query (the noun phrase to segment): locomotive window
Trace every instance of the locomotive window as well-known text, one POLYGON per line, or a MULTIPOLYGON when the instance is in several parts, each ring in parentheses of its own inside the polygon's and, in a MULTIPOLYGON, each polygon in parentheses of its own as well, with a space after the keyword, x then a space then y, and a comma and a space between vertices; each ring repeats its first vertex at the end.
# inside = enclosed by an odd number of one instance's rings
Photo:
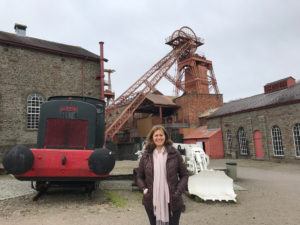
POLYGON ((40 95, 35 93, 30 95, 29 95, 27 99, 27 128, 32 129, 37 129, 38 127, 39 119, 40 107, 43 102, 44 102, 44 98, 40 95))

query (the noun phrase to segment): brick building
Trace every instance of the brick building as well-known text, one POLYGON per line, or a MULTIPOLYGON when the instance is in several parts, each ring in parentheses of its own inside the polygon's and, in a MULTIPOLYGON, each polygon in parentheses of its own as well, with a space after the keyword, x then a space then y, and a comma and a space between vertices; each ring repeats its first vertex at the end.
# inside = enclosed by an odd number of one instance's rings
POLYGON ((201 114, 209 110, 211 110, 220 106, 223 104, 223 99, 221 94, 217 95, 216 94, 200 93, 186 93, 181 96, 175 99, 174 101, 176 105, 180 106, 180 109, 178 110, 177 117, 180 122, 188 123, 191 127, 197 127, 200 125, 205 125, 205 122, 204 124, 200 122, 200 118, 199 118, 201 114))
POLYGON ((199 116, 206 111, 219 107, 223 104, 223 95, 219 93, 216 80, 214 74, 212 67, 212 62, 205 57, 195 54, 190 57, 178 63, 178 70, 183 74, 185 78, 184 83, 184 94, 173 100, 180 107, 177 113, 177 120, 183 122, 188 123, 190 127, 197 127, 200 125, 199 116))
POLYGON ((26 26, 15 24, 16 34, 9 33, 0 31, 0 80, 1 84, 0 95, 0 160, 3 152, 11 146, 18 144, 34 145, 36 141, 39 113, 39 107, 48 97, 58 95, 71 95, 88 96, 98 98, 100 90, 100 82, 94 79, 99 75, 99 56, 88 51, 80 47, 57 43, 26 36, 26 26))
POLYGON ((289 160, 300 159, 300 82, 296 83, 294 78, 289 77, 267 84, 264 87, 265 93, 246 98, 226 103, 209 117, 208 124, 208 128, 221 128, 223 137, 223 142, 225 154, 234 158, 246 158, 272 160, 289 160))

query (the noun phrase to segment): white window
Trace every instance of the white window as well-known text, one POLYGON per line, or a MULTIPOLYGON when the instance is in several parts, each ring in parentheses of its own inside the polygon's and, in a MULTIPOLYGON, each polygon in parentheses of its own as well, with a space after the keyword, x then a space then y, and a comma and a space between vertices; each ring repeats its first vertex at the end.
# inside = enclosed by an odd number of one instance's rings
POLYGON ((35 93, 30 95, 29 95, 27 99, 27 128, 32 129, 37 129, 38 127, 39 119, 40 107, 43 102, 44 102, 44 98, 40 95, 35 93))
POLYGON ((242 126, 240 129, 239 127, 238 134, 238 138, 240 153, 242 155, 246 155, 248 154, 247 145, 246 134, 242 126))
POLYGON ((294 143, 295 145, 296 156, 300 156, 300 123, 297 123, 293 128, 294 143))
POLYGON ((273 126, 272 129, 272 138, 273 148, 274 156, 284 156, 283 146, 282 141, 282 137, 280 128, 277 126, 273 126))
POLYGON ((226 133, 227 147, 227 151, 230 153, 232 150, 232 135, 231 130, 227 130, 226 133))

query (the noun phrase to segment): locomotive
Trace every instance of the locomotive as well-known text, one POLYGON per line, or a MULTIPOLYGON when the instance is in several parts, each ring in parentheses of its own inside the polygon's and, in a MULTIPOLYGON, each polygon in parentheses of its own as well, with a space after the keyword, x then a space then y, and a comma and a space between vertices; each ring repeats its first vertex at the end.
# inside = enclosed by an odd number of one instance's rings
POLYGON ((76 185, 85 186, 89 191, 93 191, 98 181, 108 177, 115 164, 115 160, 111 151, 104 147, 105 111, 105 102, 96 98, 73 96, 56 96, 48 98, 50 99, 41 105, 36 148, 29 148, 23 145, 19 145, 15 146, 4 155, 3 162, 4 169, 9 173, 13 174, 15 178, 21 180, 32 181, 32 187, 38 191, 44 190, 51 186, 59 185, 78 186, 76 185))

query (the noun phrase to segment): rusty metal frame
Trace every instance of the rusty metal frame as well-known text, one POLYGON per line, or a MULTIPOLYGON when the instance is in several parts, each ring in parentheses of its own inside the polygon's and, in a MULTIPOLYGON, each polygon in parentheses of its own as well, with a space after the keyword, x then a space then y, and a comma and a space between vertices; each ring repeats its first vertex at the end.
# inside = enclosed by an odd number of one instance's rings
POLYGON ((112 139, 116 133, 117 133, 133 114, 136 109, 140 106, 146 97, 147 94, 151 92, 159 81, 164 77, 166 78, 176 86, 182 90, 184 90, 184 86, 180 83, 179 77, 173 77, 166 73, 176 61, 180 61, 190 57, 194 54, 198 46, 204 44, 203 40, 196 36, 194 32, 189 27, 184 27, 174 32, 167 40, 167 44, 172 46, 173 50, 160 60, 152 67, 139 79, 133 84, 110 105, 106 109, 106 129, 105 136, 106 140, 112 139))

